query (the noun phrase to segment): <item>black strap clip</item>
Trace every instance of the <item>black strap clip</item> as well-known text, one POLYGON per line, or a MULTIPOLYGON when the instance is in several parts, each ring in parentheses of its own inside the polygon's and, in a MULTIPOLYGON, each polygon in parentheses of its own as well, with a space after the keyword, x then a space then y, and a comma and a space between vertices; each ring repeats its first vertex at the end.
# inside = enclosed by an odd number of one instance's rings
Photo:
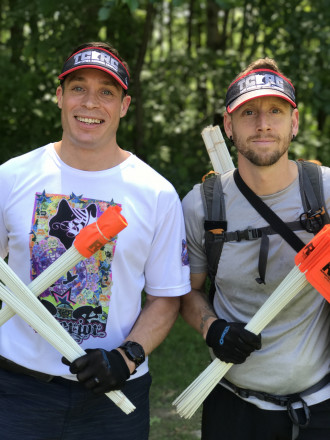
POLYGON ((324 208, 322 206, 322 208, 314 212, 314 211, 310 210, 301 214, 300 217, 300 222, 303 228, 308 232, 316 234, 323 226, 323 221, 322 216, 325 212, 324 208))
POLYGON ((246 233, 246 237, 244 237, 248 240, 257 240, 260 236, 258 232, 258 229, 254 229, 250 227, 245 231, 244 232, 246 233))

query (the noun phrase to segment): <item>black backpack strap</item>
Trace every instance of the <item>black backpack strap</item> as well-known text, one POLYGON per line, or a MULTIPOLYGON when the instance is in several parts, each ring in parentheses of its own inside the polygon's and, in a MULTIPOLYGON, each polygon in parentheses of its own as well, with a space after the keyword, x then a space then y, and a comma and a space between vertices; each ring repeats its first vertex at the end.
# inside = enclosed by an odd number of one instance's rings
MULTIPOLYGON (((238 188, 244 196, 256 210, 272 227, 277 233, 281 235, 296 252, 298 252, 306 245, 271 208, 260 199, 244 182, 239 173, 238 168, 234 172, 234 180, 238 188)), ((269 237, 263 232, 261 239, 261 245, 259 255, 258 270, 259 268, 259 277, 255 280, 260 284, 265 282, 266 266, 269 247, 269 237)))
POLYGON ((211 283, 209 294, 210 301, 213 302, 215 290, 215 279, 224 241, 224 233, 227 229, 227 223, 226 218, 224 198, 221 181, 221 175, 215 175, 205 180, 200 187, 202 200, 204 208, 205 219, 204 223, 205 235, 205 249, 208 267, 208 273, 211 283))
MULTIPOLYGON (((265 280, 267 261, 269 246, 269 241, 268 236, 271 235, 278 234, 278 232, 270 226, 263 226, 265 227, 255 228, 250 227, 244 230, 240 230, 228 232, 224 232, 224 242, 247 240, 249 241, 254 240, 261 239, 258 265, 259 277, 255 280, 260 284, 265 282, 265 280)), ((300 221, 292 221, 285 224, 293 231, 303 230, 303 228, 300 221)))
MULTIPOLYGON (((270 226, 263 226, 265 227, 255 228, 249 227, 244 230, 239 230, 227 232, 224 233, 224 242, 247 240, 256 240, 262 237, 263 234, 270 235, 279 234, 276 230, 270 226)), ((293 221, 291 222, 286 222, 286 225, 293 231, 303 230, 304 229, 300 221, 293 221)))
MULTIPOLYGON (((252 240, 261 238, 261 243, 258 266, 259 274, 258 283, 264 283, 265 278, 268 249, 268 235, 279 233, 277 228, 270 226, 256 229, 252 227, 242 231, 227 232, 227 225, 224 198, 221 181, 221 175, 216 175, 205 180, 201 185, 201 193, 205 215, 205 249, 208 265, 208 274, 211 281, 210 294, 210 299, 213 299, 215 288, 214 283, 224 242, 231 241, 252 240)), ((315 234, 326 224, 330 224, 330 217, 325 204, 321 168, 317 165, 311 162, 303 161, 298 161, 299 180, 300 190, 304 212, 300 217, 299 221, 290 222, 285 224, 293 231, 304 229, 315 234)), ((296 236, 294 248, 298 251, 302 241, 296 236)))
POLYGON ((323 188, 322 175, 320 166, 312 162, 304 161, 297 161, 297 167, 298 165, 300 190, 304 212, 300 217, 300 220, 303 226, 307 231, 315 234, 320 231, 324 225, 330 223, 330 218, 326 208, 323 188))
POLYGON ((273 210, 268 207, 244 182, 239 173, 237 168, 234 173, 234 179, 236 184, 238 188, 247 199, 250 203, 265 220, 271 225, 273 229, 285 239, 296 252, 299 252, 305 245, 305 243, 282 221, 273 210))

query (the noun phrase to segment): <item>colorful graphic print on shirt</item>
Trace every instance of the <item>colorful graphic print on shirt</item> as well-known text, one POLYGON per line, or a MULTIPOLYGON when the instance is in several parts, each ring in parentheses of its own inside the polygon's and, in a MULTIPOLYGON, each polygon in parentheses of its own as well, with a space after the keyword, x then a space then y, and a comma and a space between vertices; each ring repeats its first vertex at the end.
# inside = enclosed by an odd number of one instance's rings
POLYGON ((181 256, 182 266, 186 266, 189 265, 189 261, 188 254, 187 244, 186 240, 183 239, 182 242, 182 249, 181 256))
MULTIPOLYGON (((91 337, 105 337, 112 283, 112 274, 111 265, 115 251, 116 237, 91 257, 80 262, 39 296, 42 303, 79 344, 91 337)), ((115 204, 77 196, 73 193, 69 196, 54 194, 48 194, 44 192, 36 194, 30 239, 31 277, 35 278, 67 250, 72 244, 76 236, 82 228, 92 223, 111 205, 115 204)))

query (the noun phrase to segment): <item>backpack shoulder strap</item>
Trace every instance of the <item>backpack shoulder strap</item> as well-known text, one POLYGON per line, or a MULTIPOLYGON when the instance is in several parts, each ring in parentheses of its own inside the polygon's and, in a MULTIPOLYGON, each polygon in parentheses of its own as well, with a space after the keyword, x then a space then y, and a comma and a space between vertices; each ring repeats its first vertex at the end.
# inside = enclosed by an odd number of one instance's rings
POLYGON ((224 233, 227 229, 227 225, 225 207, 224 197, 221 180, 221 175, 219 174, 205 180, 200 187, 205 217, 204 225, 205 233, 205 250, 208 267, 208 273, 211 283, 209 291, 209 295, 211 302, 213 301, 215 286, 214 282, 224 242, 224 233))
MULTIPOLYGON (((223 191, 222 189, 221 176, 222 175, 218 174, 206 179, 201 185, 201 194, 204 208, 205 218, 205 222, 220 221, 225 221, 225 208, 223 191)), ((207 230, 214 229, 210 223, 207 230)))
POLYGON ((300 190, 304 212, 301 217, 301 221, 305 226, 306 230, 315 234, 326 224, 330 223, 330 218, 326 208, 323 187, 321 167, 314 163, 306 161, 297 161, 297 167, 298 165, 300 190))
MULTIPOLYGON (((205 219, 204 225, 205 233, 205 249, 208 267, 208 273, 211 283, 209 291, 210 300, 213 301, 215 289, 214 283, 223 247, 224 241, 229 241, 245 239, 256 239, 259 235, 254 233, 259 231, 250 229, 243 231, 239 238, 231 237, 234 233, 227 233, 227 226, 225 204, 220 174, 218 174, 206 179, 200 186, 201 195, 204 209, 205 219)), ((299 176, 299 180, 300 190, 304 212, 301 216, 300 222, 292 222, 292 230, 299 229, 296 224, 305 224, 304 228, 310 232, 316 233, 326 224, 330 224, 330 217, 325 204, 321 169, 318 165, 311 162, 303 161, 297 161, 299 176)), ((268 229, 265 233, 270 234, 275 232, 268 229)), ((235 231, 236 235, 241 231, 235 231)))

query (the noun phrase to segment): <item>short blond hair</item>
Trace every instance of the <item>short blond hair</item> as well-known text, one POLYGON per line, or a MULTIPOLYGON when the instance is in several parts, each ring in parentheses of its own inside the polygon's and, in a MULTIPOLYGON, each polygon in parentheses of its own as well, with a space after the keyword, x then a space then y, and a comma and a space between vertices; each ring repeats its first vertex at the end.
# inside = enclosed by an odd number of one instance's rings
POLYGON ((263 57, 265 58, 260 58, 252 62, 241 72, 235 77, 234 81, 244 75, 245 75, 251 71, 259 69, 267 69, 272 70, 280 74, 290 80, 287 76, 284 75, 279 68, 277 63, 274 59, 267 57, 263 57))

